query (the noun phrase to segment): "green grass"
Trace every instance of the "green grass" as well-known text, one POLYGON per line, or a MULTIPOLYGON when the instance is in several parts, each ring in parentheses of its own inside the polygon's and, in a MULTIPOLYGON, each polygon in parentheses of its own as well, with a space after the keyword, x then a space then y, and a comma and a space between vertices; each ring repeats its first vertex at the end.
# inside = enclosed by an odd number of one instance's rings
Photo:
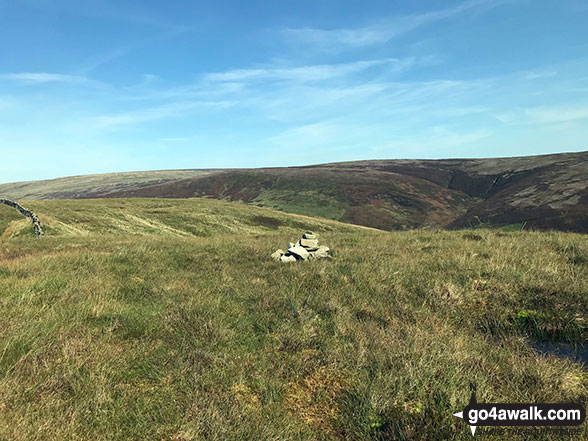
MULTIPOLYGON (((134 200, 46 201, 27 204, 48 222, 46 238, 26 236, 27 220, 11 223, 0 244, 0 440, 471 440, 467 426, 450 415, 467 405, 469 381, 477 381, 479 402, 530 402, 584 401, 588 393, 588 376, 579 364, 567 359, 537 355, 528 342, 532 339, 585 342, 588 305, 588 237, 575 234, 485 230, 444 232, 427 231, 381 232, 242 205, 208 200, 134 200), (307 229, 315 230, 334 253, 335 258, 287 265, 274 262, 268 256, 307 229)), ((0 210, 0 221, 10 214, 0 210)))
POLYGON ((260 196, 253 202, 262 206, 292 213, 316 216, 338 220, 343 217, 347 204, 334 197, 327 194, 322 194, 320 190, 307 190, 303 191, 297 190, 275 189, 263 190, 260 196))
POLYGON ((22 215, 12 208, 5 205, 0 204, 0 235, 1 237, 5 230, 9 227, 11 223, 23 219, 22 215))

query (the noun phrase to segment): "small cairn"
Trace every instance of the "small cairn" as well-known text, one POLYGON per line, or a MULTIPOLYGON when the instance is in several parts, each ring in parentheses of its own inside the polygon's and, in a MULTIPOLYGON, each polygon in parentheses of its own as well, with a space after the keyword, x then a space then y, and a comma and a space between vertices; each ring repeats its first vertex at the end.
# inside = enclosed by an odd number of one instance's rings
POLYGON ((331 258, 331 250, 326 246, 319 246, 318 237, 313 233, 308 231, 303 234, 302 238, 295 243, 288 243, 288 249, 285 253, 283 250, 279 249, 271 255, 274 260, 284 262, 292 262, 302 260, 310 260, 320 258, 331 258))

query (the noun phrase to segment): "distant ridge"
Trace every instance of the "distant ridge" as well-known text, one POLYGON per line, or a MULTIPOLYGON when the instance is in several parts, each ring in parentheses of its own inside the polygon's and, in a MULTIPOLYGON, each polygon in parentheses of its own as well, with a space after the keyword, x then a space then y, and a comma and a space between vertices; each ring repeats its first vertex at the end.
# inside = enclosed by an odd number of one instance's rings
POLYGON ((295 167, 248 169, 156 171, 83 176, 0 185, 0 197, 15 199, 38 199, 140 197, 182 198, 205 197, 265 206, 288 212, 322 217, 387 230, 418 228, 455 228, 483 226, 507 226, 514 228, 553 229, 588 233, 588 152, 580 152, 509 158, 425 160, 370 160, 295 167))

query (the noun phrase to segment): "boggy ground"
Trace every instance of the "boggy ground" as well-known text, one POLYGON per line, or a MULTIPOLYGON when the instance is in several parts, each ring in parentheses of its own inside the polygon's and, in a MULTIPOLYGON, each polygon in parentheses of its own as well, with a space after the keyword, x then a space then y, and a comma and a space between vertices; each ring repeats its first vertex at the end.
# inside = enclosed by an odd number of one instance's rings
POLYGON ((477 382, 479 402, 586 402, 588 376, 580 364, 569 359, 540 356, 530 347, 530 340, 585 342, 588 305, 588 237, 572 233, 506 232, 494 230, 381 232, 219 201, 134 200, 39 202, 28 204, 51 224, 41 240, 27 234, 24 222, 3 211, 4 233, 0 247, 0 439, 27 440, 471 440, 468 426, 450 414, 463 409, 469 398, 468 382, 477 382), (334 259, 280 265, 268 255, 302 233, 307 224, 334 253, 334 259))

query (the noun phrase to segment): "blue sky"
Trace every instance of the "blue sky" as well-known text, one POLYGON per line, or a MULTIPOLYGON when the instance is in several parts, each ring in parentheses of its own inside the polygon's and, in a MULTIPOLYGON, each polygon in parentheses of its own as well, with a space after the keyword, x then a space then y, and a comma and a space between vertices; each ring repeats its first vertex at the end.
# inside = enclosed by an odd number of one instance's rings
POLYGON ((587 0, 398 0, 376 1, 316 0, 244 1, 66 0, 0 0, 0 183, 99 172, 184 168, 284 166, 359 159, 475 157, 527 155, 588 149, 588 4, 587 0))

